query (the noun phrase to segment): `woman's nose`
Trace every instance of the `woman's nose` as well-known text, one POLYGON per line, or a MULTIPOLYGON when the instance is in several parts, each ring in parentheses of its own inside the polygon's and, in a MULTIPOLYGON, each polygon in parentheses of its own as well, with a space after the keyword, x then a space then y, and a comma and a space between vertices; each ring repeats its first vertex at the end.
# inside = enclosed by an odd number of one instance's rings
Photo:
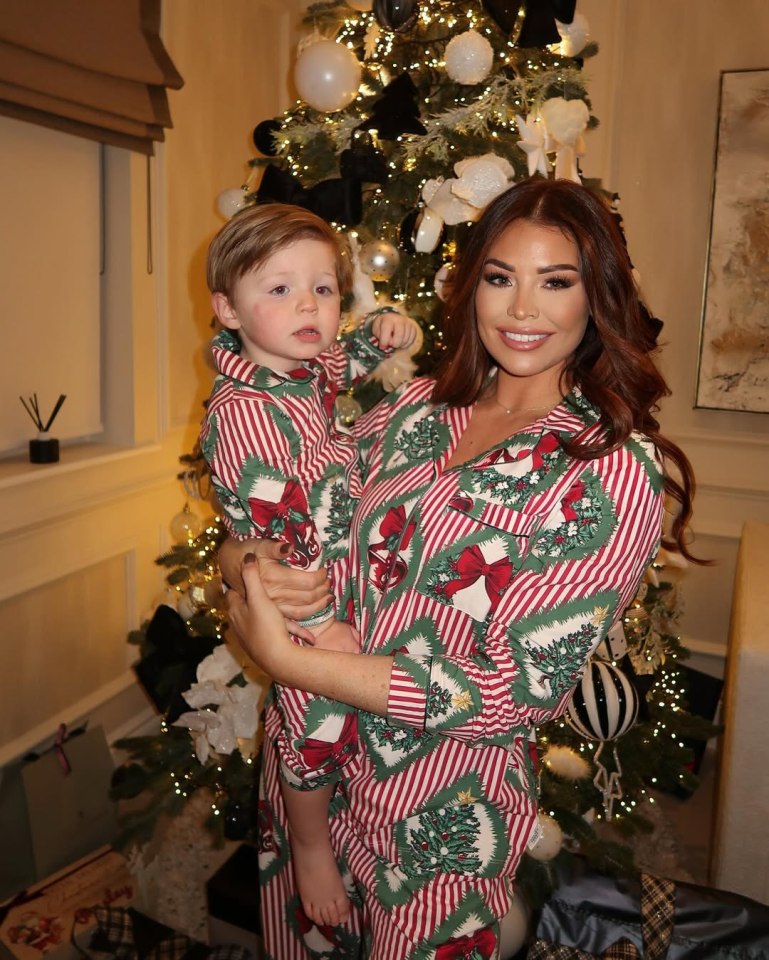
POLYGON ((521 321, 538 318, 539 311, 533 298, 529 293, 518 288, 513 294, 508 309, 508 315, 512 316, 521 321))

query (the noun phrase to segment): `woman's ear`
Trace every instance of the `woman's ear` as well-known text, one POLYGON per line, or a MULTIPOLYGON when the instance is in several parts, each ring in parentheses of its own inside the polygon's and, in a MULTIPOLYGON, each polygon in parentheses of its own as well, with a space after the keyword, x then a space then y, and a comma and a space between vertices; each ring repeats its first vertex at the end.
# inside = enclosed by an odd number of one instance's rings
POLYGON ((222 292, 214 292, 211 297, 211 302, 212 308, 218 320, 226 328, 235 330, 240 328, 240 324, 237 314, 228 297, 222 292))

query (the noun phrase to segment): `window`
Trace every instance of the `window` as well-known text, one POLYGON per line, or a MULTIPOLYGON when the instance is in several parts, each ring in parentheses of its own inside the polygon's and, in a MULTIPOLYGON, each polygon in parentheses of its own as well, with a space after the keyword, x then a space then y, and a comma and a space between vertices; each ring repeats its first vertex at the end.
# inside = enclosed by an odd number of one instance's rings
POLYGON ((46 419, 61 392, 68 396, 57 417, 53 434, 62 440, 99 435, 102 430, 101 392, 100 273, 101 244, 100 177, 100 148, 95 142, 24 122, 0 117, 0 192, 4 226, 0 240, 0 289, 3 293, 1 327, 5 360, 0 389, 0 454, 21 450, 37 431, 18 399, 36 393, 42 417, 46 419))

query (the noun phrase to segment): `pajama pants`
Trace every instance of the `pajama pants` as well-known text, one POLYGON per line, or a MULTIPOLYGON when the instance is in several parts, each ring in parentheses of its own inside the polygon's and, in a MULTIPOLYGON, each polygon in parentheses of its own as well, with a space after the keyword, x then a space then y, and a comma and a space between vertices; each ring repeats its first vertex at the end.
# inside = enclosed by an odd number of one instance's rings
POLYGON ((294 883, 285 815, 280 788, 277 755, 267 730, 262 749, 263 758, 259 805, 259 852, 262 937, 267 960, 498 960, 499 928, 495 921, 463 931, 463 935, 442 941, 437 931, 420 930, 415 940, 393 922, 393 917, 372 894, 377 860, 361 843, 350 827, 348 810, 342 796, 336 796, 331 805, 330 836, 352 907, 350 921, 337 927, 316 926, 304 915, 294 883))

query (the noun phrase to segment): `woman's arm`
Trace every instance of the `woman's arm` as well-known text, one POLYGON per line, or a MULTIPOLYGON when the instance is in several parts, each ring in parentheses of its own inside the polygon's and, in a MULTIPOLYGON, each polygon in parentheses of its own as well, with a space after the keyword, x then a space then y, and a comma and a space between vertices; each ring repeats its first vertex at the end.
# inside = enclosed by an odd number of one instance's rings
POLYGON ((363 656, 356 654, 340 653, 298 646, 291 641, 281 612, 268 596, 261 578, 260 564, 253 554, 246 554, 241 572, 246 598, 231 590, 227 596, 230 624, 241 646, 257 665, 281 685, 296 688, 342 702, 380 716, 386 716, 392 660, 389 656, 363 656))

